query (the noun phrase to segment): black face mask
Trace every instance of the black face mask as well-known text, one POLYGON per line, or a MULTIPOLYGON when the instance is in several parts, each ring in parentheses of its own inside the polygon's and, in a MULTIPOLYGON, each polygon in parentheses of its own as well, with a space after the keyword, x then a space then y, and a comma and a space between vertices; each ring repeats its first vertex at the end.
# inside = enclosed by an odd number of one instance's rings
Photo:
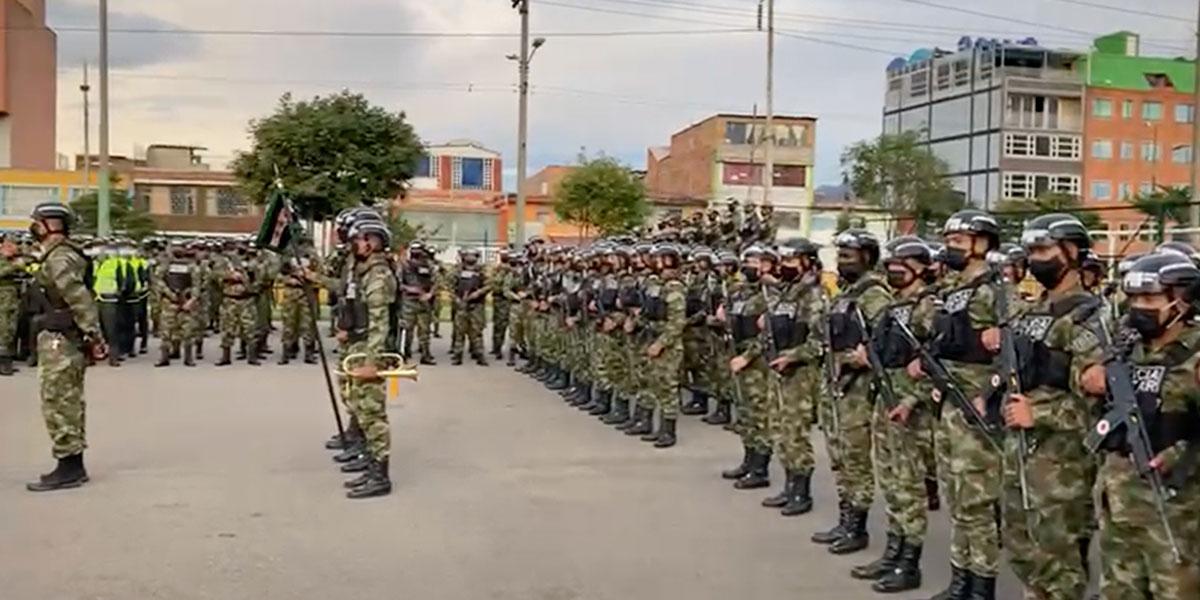
POLYGON ((1156 309, 1149 309, 1130 307, 1128 314, 1128 324, 1146 340, 1158 339, 1166 328, 1165 324, 1159 322, 1158 318, 1160 311, 1156 309))
POLYGON ((840 277, 849 283, 853 283, 859 280, 865 272, 865 268, 859 263, 839 263, 838 268, 838 272, 840 277))
POLYGON ((1049 290, 1055 288, 1062 280, 1066 273, 1066 266, 1064 262, 1058 258, 1047 260, 1030 260, 1028 263, 1028 271, 1043 287, 1049 290))
POLYGON ((789 282, 794 282, 800 277, 800 268, 792 266, 782 265, 778 268, 780 279, 789 282))
POLYGON ((943 261, 947 268, 960 272, 967 268, 969 261, 967 251, 961 249, 948 247, 945 249, 943 261))
POLYGON ((740 271, 748 282, 753 283, 757 282, 760 278, 760 274, 758 268, 756 267, 743 266, 740 271))
POLYGON ((888 270, 887 272, 887 282, 892 289, 898 291, 907 288, 911 283, 907 272, 888 270))

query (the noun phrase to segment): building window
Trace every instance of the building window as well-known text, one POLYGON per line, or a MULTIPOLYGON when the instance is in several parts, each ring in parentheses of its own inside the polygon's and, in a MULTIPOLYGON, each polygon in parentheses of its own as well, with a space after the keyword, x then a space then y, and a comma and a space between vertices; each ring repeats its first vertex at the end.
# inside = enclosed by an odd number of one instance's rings
POLYGON ((1113 155, 1112 142, 1109 140, 1095 140, 1092 144, 1091 154, 1093 158, 1102 159, 1111 159, 1113 155))
POLYGON ((28 217, 35 206, 44 202, 61 202, 60 193, 58 187, 45 187, 14 185, 0 185, 0 214, 28 217))
POLYGON ((1172 148, 1172 162, 1178 164, 1189 164, 1192 159, 1192 149, 1190 145, 1177 145, 1172 148))
POLYGON ((1034 199, 1050 192, 1054 192, 1078 196, 1080 189, 1080 181, 1078 176, 1072 175, 1059 175, 1028 173, 1004 173, 1002 181, 1002 193, 1004 198, 1011 199, 1034 199))
POLYGON ((1187 104, 1179 104, 1174 106, 1175 123, 1192 123, 1194 116, 1194 109, 1193 105, 1187 104))
POLYGON ((1130 100, 1123 100, 1122 103, 1122 118, 1128 119, 1133 117, 1134 105, 1134 101, 1130 100))
POLYGON ((1118 192, 1117 199, 1123 201, 1128 200, 1133 197, 1132 185, 1128 183, 1120 183, 1118 187, 1118 192))
POLYGON ((773 215, 774 223, 781 229, 799 230, 801 226, 801 216, 800 211, 776 210, 773 215))
POLYGON ((803 166, 776 166, 772 185, 780 187, 805 187, 807 183, 807 169, 803 166))
POLYGON ((910 96, 914 98, 925 96, 929 93, 929 70, 927 68, 914 72, 910 75, 910 96))
POLYGON ((455 157, 452 160, 452 188, 457 189, 467 189, 471 190, 490 189, 493 184, 492 168, 494 159, 455 157))
POLYGON ((194 189, 189 187, 172 186, 169 191, 170 201, 170 214, 175 215, 196 215, 195 196, 194 189))
POLYGON ((750 123, 728 122, 725 125, 725 143, 735 145, 743 145, 747 143, 747 136, 750 123))
POLYGON ((727 185, 757 185, 762 183, 762 165, 739 162, 725 162, 723 165, 723 182, 727 185))
POLYGON ((951 74, 951 64, 946 63, 936 66, 936 79, 935 88, 940 91, 948 89, 950 86, 951 74))
POLYGON ((1152 182, 1141 182, 1139 186, 1139 196, 1148 196, 1154 192, 1154 186, 1152 182))
POLYGON ((1112 196, 1112 184, 1108 181, 1101 181, 1093 181, 1091 185, 1091 195, 1093 200, 1109 200, 1112 196))
POLYGON ((1155 162, 1159 160, 1159 150, 1158 145, 1153 142, 1143 142, 1141 148, 1141 157, 1144 162, 1155 162))
POLYGON ((1134 146, 1132 142, 1124 141, 1120 145, 1120 158, 1123 160, 1134 160, 1134 146))
POLYGON ((234 189, 230 187, 224 187, 216 189, 216 214, 219 216, 244 216, 249 214, 249 203, 234 189))
POLYGON ((440 158, 436 156, 424 155, 417 160, 414 176, 426 178, 438 178, 440 173, 440 158))
POLYGON ((1163 106, 1161 102, 1151 101, 1144 101, 1142 104, 1142 118, 1146 120, 1153 121, 1161 120, 1163 113, 1163 106))
POLYGON ((970 62, 966 59, 962 59, 954 62, 954 87, 966 86, 970 80, 970 62))
MULTIPOLYGON (((1009 94, 1006 104, 1005 124, 1014 127, 1029 129, 1060 129, 1060 110, 1065 111, 1065 123, 1074 123, 1078 117, 1077 108, 1072 108, 1068 105, 1062 105, 1057 97, 1042 96, 1023 94, 1009 94)), ((1111 102, 1108 107, 1111 114, 1111 102)), ((1063 124, 1065 127, 1074 125, 1063 124)))
MULTIPOLYGON (((1014 133, 1005 135, 1005 155, 1009 157, 1031 157, 1076 160, 1080 158, 1081 139, 1077 136, 1038 134, 1029 134, 1014 133)), ((1111 146, 1109 150, 1111 156, 1111 146)))
POLYGON ((545 225, 550 223, 550 211, 547 209, 538 209, 536 213, 536 221, 541 224, 545 225))
POLYGON ((1100 98, 1093 99, 1092 108, 1093 117, 1104 118, 1108 118, 1112 116, 1112 101, 1108 99, 1100 98))

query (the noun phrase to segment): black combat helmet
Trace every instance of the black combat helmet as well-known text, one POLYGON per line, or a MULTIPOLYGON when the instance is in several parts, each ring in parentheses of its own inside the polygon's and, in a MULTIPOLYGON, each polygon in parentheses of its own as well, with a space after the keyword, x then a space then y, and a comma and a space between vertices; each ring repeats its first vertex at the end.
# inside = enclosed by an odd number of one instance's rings
POLYGON ((860 251, 865 264, 868 268, 874 267, 878 262, 880 255, 880 247, 878 239, 874 234, 864 229, 852 228, 841 232, 835 237, 834 244, 838 249, 851 249, 860 251))
POLYGON ((946 222, 943 227, 943 236, 958 233, 964 233, 977 236, 985 236, 989 241, 989 249, 993 249, 999 246, 1000 234, 1000 228, 996 219, 989 213, 976 209, 966 209, 954 213, 946 222))
POLYGON ((1174 251, 1155 251, 1136 260, 1124 276, 1122 282, 1122 289, 1129 295, 1169 293, 1172 288, 1194 288, 1200 281, 1200 269, 1195 266, 1189 257, 1184 256, 1174 251))
POLYGON ((778 251, 781 258, 785 258, 806 257, 816 259, 819 254, 820 246, 806 238, 798 237, 785 239, 778 244, 778 251))
POLYGON ((369 219, 357 222, 352 226, 349 232, 349 239, 353 239, 359 237, 374 236, 381 240, 384 249, 390 249, 392 238, 390 228, 385 224, 379 221, 369 219))
POLYGON ((1060 213, 1056 213, 1038 216, 1027 223, 1024 228, 1021 237, 1021 243, 1026 249, 1065 242, 1070 243, 1080 249, 1087 249, 1091 247, 1091 239, 1086 227, 1076 216, 1060 213))
POLYGON ((883 252, 883 261, 887 261, 911 259, 925 265, 933 263, 933 251, 926 242, 915 236, 902 236, 889 241, 885 246, 883 252))

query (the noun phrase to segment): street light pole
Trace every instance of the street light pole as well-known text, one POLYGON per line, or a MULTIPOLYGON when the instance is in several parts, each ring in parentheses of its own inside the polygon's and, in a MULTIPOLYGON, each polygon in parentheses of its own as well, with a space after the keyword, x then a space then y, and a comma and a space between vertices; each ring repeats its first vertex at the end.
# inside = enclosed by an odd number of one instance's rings
POLYGON ((774 23, 774 0, 766 0, 767 10, 767 54, 766 101, 765 105, 766 111, 766 137, 765 164, 764 173, 763 206, 771 204, 771 197, 773 189, 774 169, 774 149, 776 143, 774 125, 773 93, 774 85, 774 40, 775 36, 774 23))
POLYGON ((518 127, 517 188, 516 214, 515 218, 516 250, 524 250, 525 242, 526 193, 525 184, 527 174, 528 108, 530 45, 529 0, 514 0, 520 2, 519 9, 521 20, 519 67, 519 104, 518 127))
POLYGON ((83 82, 80 87, 83 97, 83 139, 84 161, 83 167, 84 175, 84 191, 87 192, 91 190, 90 166, 90 85, 88 79, 88 65, 86 61, 83 66, 83 82))
POLYGON ((100 38, 99 57, 100 79, 99 87, 100 105, 100 122, 99 126, 100 162, 97 209, 97 236, 108 236, 111 232, 110 216, 109 161, 109 95, 108 78, 109 74, 108 51, 108 0, 99 0, 99 18, 100 38))
MULTIPOLYGON (((1196 57, 1194 66, 1197 76, 1194 80, 1192 115, 1192 159, 1190 183, 1191 188, 1190 227, 1200 227, 1200 191, 1200 125, 1197 118, 1197 113, 1200 109, 1200 2, 1198 2, 1196 41, 1196 57)), ((1193 233, 1191 237, 1194 242, 1200 242, 1200 234, 1193 233)))

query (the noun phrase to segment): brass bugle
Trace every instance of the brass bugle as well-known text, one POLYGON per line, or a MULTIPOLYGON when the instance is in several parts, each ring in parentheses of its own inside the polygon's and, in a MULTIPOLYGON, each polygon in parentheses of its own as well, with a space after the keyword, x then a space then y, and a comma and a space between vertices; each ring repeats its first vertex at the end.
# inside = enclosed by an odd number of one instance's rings
MULTIPOLYGON (((417 381, 419 374, 416 366, 406 364, 402 355, 394 353, 383 353, 378 355, 379 359, 389 364, 389 368, 379 369, 378 375, 383 378, 393 378, 417 381)), ((368 356, 366 353, 355 353, 346 356, 341 362, 341 370, 335 372, 337 376, 348 377, 350 372, 362 364, 368 356)))

